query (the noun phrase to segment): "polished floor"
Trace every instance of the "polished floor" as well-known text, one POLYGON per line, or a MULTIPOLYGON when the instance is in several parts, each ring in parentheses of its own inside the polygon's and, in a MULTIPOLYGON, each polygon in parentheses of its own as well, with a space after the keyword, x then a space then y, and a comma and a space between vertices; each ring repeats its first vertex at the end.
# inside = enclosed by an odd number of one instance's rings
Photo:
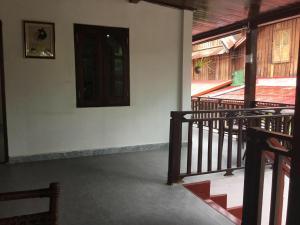
MULTIPOLYGON (((166 148, 152 151, 109 155, 72 159, 58 160, 9 165, 0 165, 0 192, 11 191, 44 187, 54 181, 60 182, 62 188, 60 202, 60 225, 158 225, 233 225, 230 221, 212 209, 180 185, 166 186, 168 152, 166 148)), ((46 207, 47 202, 38 199, 35 203, 25 201, 6 204, 0 203, 0 216, 6 216, 31 212, 33 209, 40 210, 46 207)))

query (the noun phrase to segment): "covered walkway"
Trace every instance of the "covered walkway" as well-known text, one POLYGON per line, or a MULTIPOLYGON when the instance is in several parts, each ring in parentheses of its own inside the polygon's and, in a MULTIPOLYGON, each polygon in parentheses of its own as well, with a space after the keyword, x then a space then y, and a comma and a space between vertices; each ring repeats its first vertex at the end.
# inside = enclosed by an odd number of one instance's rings
MULTIPOLYGON (((45 187, 51 182, 59 181, 62 188, 60 203, 60 224, 77 225, 90 224, 113 225, 181 225, 185 224, 194 225, 233 225, 229 220, 195 197, 181 185, 166 185, 168 149, 158 149, 153 151, 132 153, 128 153, 73 159, 47 161, 32 163, 9 165, 0 165, 0 192, 45 187)), ((23 202, 23 211, 16 211, 13 204, 0 205, 0 216, 7 215, 13 215, 15 211, 20 214, 29 209, 33 210, 44 206, 43 201, 36 205, 31 202, 23 202)))

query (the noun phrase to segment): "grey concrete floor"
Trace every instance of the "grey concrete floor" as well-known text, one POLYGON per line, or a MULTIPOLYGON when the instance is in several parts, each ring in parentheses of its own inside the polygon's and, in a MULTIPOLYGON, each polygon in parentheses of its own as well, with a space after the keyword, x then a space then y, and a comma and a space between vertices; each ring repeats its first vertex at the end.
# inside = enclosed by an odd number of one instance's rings
MULTIPOLYGON (((153 151, 118 154, 83 158, 47 161, 12 165, 0 165, 0 192, 13 191, 45 187, 51 182, 55 181, 60 182, 62 188, 60 202, 60 225, 107 225, 186 225, 233 225, 230 221, 200 200, 180 185, 166 186, 168 152, 165 148, 153 151)), ((25 201, 0 204, 0 217, 29 212, 46 208, 47 201, 37 200, 36 203, 25 201)))

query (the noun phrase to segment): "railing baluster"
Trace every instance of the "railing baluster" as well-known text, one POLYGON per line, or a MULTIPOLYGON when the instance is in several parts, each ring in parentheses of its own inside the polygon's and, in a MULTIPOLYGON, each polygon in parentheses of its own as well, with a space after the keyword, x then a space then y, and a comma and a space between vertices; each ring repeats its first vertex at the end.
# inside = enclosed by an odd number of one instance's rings
MULTIPOLYGON (((218 128, 218 124, 216 120, 214 120, 214 129, 217 129, 218 128)), ((214 110, 217 110, 218 108, 218 102, 215 102, 214 105, 214 110)), ((213 113, 213 117, 216 118, 217 118, 217 112, 216 111, 213 113)))
MULTIPOLYGON (((277 133, 278 132, 282 132, 282 117, 279 117, 275 119, 276 123, 275 122, 276 125, 276 129, 275 127, 277 133)), ((276 109, 278 110, 275 110, 275 114, 278 114, 276 115, 280 114, 280 110, 276 109)))
MULTIPOLYGON (((203 110, 201 99, 199 96, 198 101, 198 111, 203 110)), ((202 119, 200 117, 200 112, 198 115, 198 119, 202 119)))
POLYGON ((281 225, 282 219, 283 196, 284 188, 284 174, 282 166, 283 158, 283 156, 279 156, 278 154, 275 154, 275 158, 273 167, 272 186, 271 197, 271 201, 270 216, 269 225, 281 225))
POLYGON ((208 135, 208 156, 207 167, 207 171, 211 171, 212 169, 212 152, 213 130, 213 125, 212 120, 209 120, 208 125, 209 130, 208 135))
MULTIPOLYGON (((200 109, 201 101, 200 103, 200 99, 198 96, 197 101, 197 111, 198 111, 202 110, 200 109)), ((200 119, 200 113, 197 113, 197 119, 200 119)))
POLYGON ((217 169, 220 170, 221 170, 222 166, 222 156, 223 150, 224 134, 224 120, 220 119, 219 121, 218 119, 219 124, 218 141, 218 156, 217 169))
POLYGON ((288 116, 284 116, 283 121, 283 133, 288 134, 289 134, 289 126, 290 128, 289 123, 289 117, 288 116))
POLYGON ((291 117, 290 122, 291 120, 290 125, 290 135, 293 135, 294 133, 294 117, 291 117))
MULTIPOLYGON (((209 102, 208 105, 208 109, 211 110, 212 110, 211 106, 211 102, 209 102)), ((207 117, 208 118, 212 117, 211 116, 211 112, 208 112, 207 117)), ((209 124, 208 125, 209 127, 209 124)))
MULTIPOLYGON (((208 109, 208 103, 206 102, 204 102, 204 105, 205 109, 208 109)), ((207 116, 207 113, 204 113, 203 115, 203 119, 204 117, 206 120, 207 116)), ((204 125, 207 126, 207 121, 206 122, 205 120, 204 125)))
POLYGON ((270 120, 267 116, 267 118, 265 118, 265 128, 266 130, 270 130, 270 120))
MULTIPOLYGON (((198 104, 198 109, 200 112, 200 107, 202 103, 201 103, 199 99, 198 104)), ((197 113, 197 119, 201 119, 201 113, 197 113)))
POLYGON ((282 120, 281 119, 283 118, 279 117, 275 119, 275 131, 277 132, 281 132, 282 124, 282 120))
POLYGON ((193 141, 192 143, 193 137, 192 139, 193 135, 193 124, 194 123, 190 122, 188 124, 188 141, 187 158, 187 173, 188 175, 191 174, 192 160, 192 149, 193 141))
POLYGON ((272 118, 271 121, 271 128, 272 126, 271 131, 274 131, 275 133, 276 129, 276 118, 272 118))
MULTIPOLYGON (((196 111, 195 108, 196 110, 195 105, 195 99, 192 98, 191 101, 191 107, 192 111, 196 111)), ((194 119, 196 118, 194 114, 193 113, 191 118, 194 119)))
POLYGON ((232 173, 232 141, 233 125, 233 119, 228 119, 227 123, 228 125, 228 140, 227 157, 227 169, 225 175, 226 176, 234 175, 232 173))
POLYGON ((199 123, 198 132, 199 130, 198 137, 198 159, 197 172, 200 173, 202 172, 202 163, 203 147, 203 123, 201 120, 199 123))
POLYGON ((244 136, 243 129, 243 119, 239 119, 238 122, 238 138, 237 155, 237 167, 241 167, 242 153, 242 148, 244 139, 243 134, 244 136))

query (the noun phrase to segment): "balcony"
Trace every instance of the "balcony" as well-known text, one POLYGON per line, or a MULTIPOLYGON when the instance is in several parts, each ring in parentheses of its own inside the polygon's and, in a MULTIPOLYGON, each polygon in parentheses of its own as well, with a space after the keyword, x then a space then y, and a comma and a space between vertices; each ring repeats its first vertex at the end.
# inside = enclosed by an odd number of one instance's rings
MULTIPOLYGON (((232 109, 216 109, 216 105, 214 102, 206 103, 206 107, 212 107, 208 110, 204 110, 187 112, 171 112, 170 139, 169 165, 168 182, 169 184, 181 182, 183 180, 187 183, 190 177, 196 177, 191 180, 196 181, 198 175, 206 175, 206 178, 210 179, 209 175, 215 173, 223 173, 227 176, 233 175, 235 171, 243 169, 253 161, 249 162, 250 156, 253 152, 251 127, 258 127, 261 131, 261 136, 256 136, 257 139, 265 137, 264 132, 270 134, 275 135, 277 139, 284 137, 289 137, 284 141, 279 141, 275 146, 283 146, 287 149, 291 148, 291 135, 294 129, 294 117, 293 112, 294 108, 289 106, 281 107, 263 107, 247 109, 240 107, 229 107, 232 109)), ((285 171, 289 171, 287 165, 289 165, 286 160, 278 162, 277 156, 271 150, 263 154, 264 158, 263 162, 269 167, 273 165, 273 176, 267 175, 268 179, 265 180, 269 186, 270 190, 276 188, 275 193, 279 192, 281 200, 281 213, 283 204, 283 181, 285 174, 277 172, 279 167, 285 171)), ((205 184, 197 182, 195 186, 187 185, 187 188, 200 197, 203 195, 203 190, 208 189, 205 184)), ((227 202, 225 209, 232 212, 237 215, 238 220, 232 219, 235 224, 240 224, 242 219, 242 207, 233 211, 233 208, 227 207, 227 202)), ((216 197, 206 193, 202 199, 207 202, 216 197)), ((262 224, 268 224, 269 218, 273 218, 273 214, 269 217, 265 217, 262 224)), ((241 196, 243 196, 243 186, 240 185, 232 189, 240 189, 241 196)), ((274 194, 265 200, 274 203, 274 194)), ((243 180, 244 178, 244 173, 237 172, 243 180)), ((244 199, 244 211, 248 209, 245 206, 245 196, 244 199)), ((224 215, 226 214, 223 209, 219 211, 224 215)), ((232 178, 228 178, 227 182, 232 182, 232 178)), ((282 215, 276 219, 282 221, 282 215)), ((222 106, 222 103, 217 103, 217 106, 222 106)), ((268 138, 260 140, 267 142, 268 138)), ((265 151, 266 149, 260 149, 256 151, 265 151)), ((261 166, 262 172, 266 166, 261 166)), ((245 176, 245 182, 250 177, 245 176)), ((272 207, 270 213, 275 213, 272 207)), ((227 185, 225 179, 223 185, 227 185)), ((227 201, 224 197, 221 201, 227 201)), ((262 203, 259 208, 262 210, 262 203)), ((263 189, 259 189, 261 194, 263 189)), ((277 225, 282 223, 276 222, 277 225)), ((255 224, 253 223, 244 223, 247 224, 255 224)), ((233 183, 229 184, 233 187, 233 183)), ((208 202, 209 205, 213 204, 208 202)))

